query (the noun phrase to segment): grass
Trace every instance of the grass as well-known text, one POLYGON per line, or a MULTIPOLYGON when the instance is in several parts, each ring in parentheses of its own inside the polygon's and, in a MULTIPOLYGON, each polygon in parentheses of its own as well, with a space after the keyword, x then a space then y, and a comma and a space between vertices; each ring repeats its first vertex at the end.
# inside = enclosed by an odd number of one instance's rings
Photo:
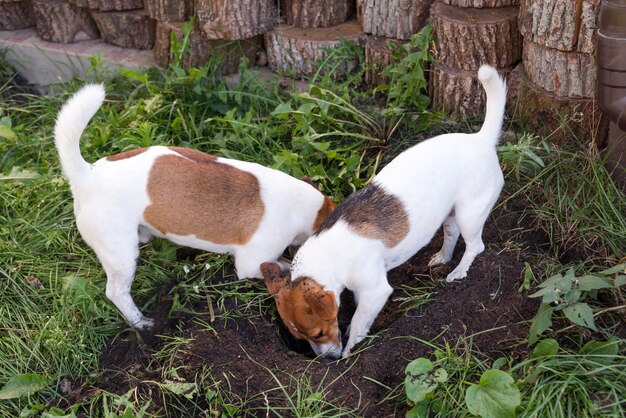
MULTIPOLYGON (((211 416, 240 416, 246 414, 306 416, 358 416, 360 411, 341 408, 342 400, 332 395, 335 381, 314 383, 305 370, 297 374, 265 368, 266 376, 276 384, 272 390, 242 396, 231 389, 232 376, 221 375, 206 365, 192 373, 179 360, 192 338, 178 330, 160 337, 161 344, 135 389, 122 394, 93 389, 73 405, 62 385, 68 380, 85 383, 86 388, 101 372, 98 361, 104 346, 113 338, 132 338, 114 307, 103 297, 105 280, 100 264, 75 229, 70 191, 60 172, 51 134, 55 116, 62 103, 84 82, 78 79, 54 88, 50 96, 36 96, 15 84, 13 71, 0 59, 0 267, 0 387, 22 373, 35 373, 51 380, 42 391, 0 402, 0 415, 138 416, 199 414, 208 412, 211 416)), ((323 63, 327 68, 314 76, 315 85, 303 93, 284 93, 276 83, 262 82, 254 70, 243 69, 238 84, 230 85, 214 74, 214 66, 186 70, 175 66, 164 72, 102 74, 95 58, 92 73, 107 85, 108 100, 87 128, 80 144, 88 162, 120 151, 158 144, 182 146, 274 167, 297 177, 307 175, 337 201, 363 186, 383 164, 409 145, 442 131, 459 129, 457 125, 442 123, 442 115, 423 110, 425 97, 407 96, 401 86, 421 84, 425 75, 415 65, 416 55, 388 72, 399 79, 388 88, 394 93, 386 99, 361 87, 362 73, 352 73, 343 81, 334 77, 336 67, 349 58, 362 65, 362 55, 349 44, 343 45, 323 63)), ((520 198, 524 205, 520 218, 529 220, 524 228, 542 231, 549 237, 542 268, 534 272, 533 283, 573 264, 585 270, 614 265, 626 254, 626 198, 605 170, 600 155, 579 145, 556 147, 523 131, 517 140, 502 144, 499 151, 507 182, 504 204, 520 198)), ((235 280, 228 257, 203 254, 182 257, 178 249, 167 241, 158 240, 142 247, 133 294, 142 310, 152 310, 163 296, 172 302, 166 317, 202 313, 196 324, 202 331, 215 332, 215 321, 235 321, 273 313, 272 301, 264 290, 235 280)), ((623 416, 625 357, 617 354, 609 365, 571 349, 545 359, 504 359, 499 365, 515 377, 522 393, 521 416, 623 416)), ((470 337, 451 344, 429 343, 435 364, 448 369, 448 383, 438 389, 439 416, 468 416, 462 397, 467 387, 495 362, 473 349, 470 337)), ((399 314, 407 314, 436 296, 432 287, 405 288, 397 301, 399 314)), ((401 385, 382 401, 405 404, 401 385)), ((608 338, 618 329, 600 329, 608 338)), ((471 123, 460 129, 471 131, 471 123)))

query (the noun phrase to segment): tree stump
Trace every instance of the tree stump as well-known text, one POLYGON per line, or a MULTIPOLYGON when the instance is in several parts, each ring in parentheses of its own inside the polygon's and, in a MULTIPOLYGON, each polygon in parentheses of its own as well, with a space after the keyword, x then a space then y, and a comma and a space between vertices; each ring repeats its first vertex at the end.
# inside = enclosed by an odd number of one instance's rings
POLYGON ((524 48, 523 62, 526 77, 537 86, 558 96, 579 98, 584 97, 594 97, 596 86, 596 66, 594 56, 586 53, 572 52, 565 52, 550 48, 543 47, 533 42, 526 41, 524 48))
POLYGON ((195 6, 196 10, 197 22, 205 33, 208 39, 246 39, 265 33, 273 28, 277 19, 277 10, 273 0, 240 0, 234 1, 212 0, 196 0, 195 6))
POLYGON ((281 13, 285 18, 286 24, 302 28, 313 28, 334 26, 346 22, 352 13, 350 0, 280 0, 281 13))
POLYGON ((403 42, 398 40, 382 37, 370 35, 365 39, 365 80, 368 85, 375 86, 383 84, 387 84, 389 80, 387 76, 383 74, 385 68, 394 62, 392 48, 390 48, 389 43, 399 47, 403 42))
POLYGON ((411 35, 420 31, 426 24, 429 17, 431 4, 435 0, 357 0, 357 15, 365 33, 404 40, 409 39, 411 35))
MULTIPOLYGON (((480 106, 484 108, 485 98, 485 94, 481 84, 477 78, 477 72, 473 70, 470 71, 466 70, 452 69, 436 63, 433 67, 433 72, 431 76, 431 96, 433 108, 437 110, 443 110, 449 112, 451 117, 473 117, 484 113, 480 106)), ((513 67, 498 68, 499 73, 505 77, 513 71, 513 67)))
POLYGON ((143 9, 143 0, 67 0, 72 4, 78 7, 82 7, 94 10, 107 11, 118 11, 139 9, 143 9))
POLYGON ((433 25, 433 33, 436 40, 436 58, 441 65, 450 68, 477 71, 481 64, 490 64, 498 68, 510 67, 519 62, 522 56, 522 39, 518 31, 517 21, 518 7, 510 7, 474 9, 451 6, 436 2, 431 9, 431 18, 433 25))
POLYGON ((600 0, 522 0, 520 7, 520 30, 525 39, 545 47, 557 49, 563 51, 573 51, 591 53, 595 51, 596 38, 595 34, 597 29, 600 0))
POLYGON ((86 9, 77 7, 63 0, 34 0, 34 13, 38 36, 47 41, 63 43, 70 43, 85 40, 98 38, 99 34, 96 25, 86 9))
POLYGON ((24 0, 12 1, 0 0, 0 31, 5 31, 23 29, 29 27, 34 26, 35 22, 33 14, 32 0, 24 0))
MULTIPOLYGON (((289 26, 279 26, 265 34, 265 41, 269 66, 272 70, 292 75, 297 78, 315 73, 317 69, 316 62, 327 55, 326 49, 337 46, 342 39, 363 42, 364 35, 356 20, 339 25, 326 28, 319 28, 313 31, 289 26)), ((340 77, 342 72, 349 71, 354 63, 346 62, 342 68, 336 70, 336 74, 340 77)))
POLYGON ((550 141, 556 143, 565 143, 572 140, 572 136, 602 144, 608 133, 609 121, 600 110, 593 98, 580 98, 560 97, 538 87, 527 79, 521 64, 515 70, 520 80, 520 84, 516 91, 516 97, 509 101, 508 108, 513 114, 514 118, 520 121, 527 131, 543 137, 549 137, 550 141))
MULTIPOLYGON (((242 57, 246 57, 254 64, 257 54, 262 48, 262 35, 242 40, 209 40, 200 28, 194 27, 189 34, 188 49, 183 55, 181 64, 185 67, 197 67, 205 65, 218 53, 222 59, 219 69, 222 75, 234 73, 238 70, 242 57)), ((182 41, 184 22, 157 22, 154 52, 155 61, 160 65, 166 67, 173 59, 171 48, 171 33, 175 34, 182 41)))
POLYGON ((154 46, 155 27, 155 23, 144 10, 135 11, 91 12, 91 14, 96 23, 101 35, 105 42, 126 48, 141 49, 150 49, 154 46))
POLYGON ((502 7, 515 6, 519 5, 520 0, 438 0, 442 3, 448 5, 461 7, 468 8, 497 8, 502 7))
POLYGON ((145 6, 151 18, 163 22, 183 22, 189 20, 193 13, 193 1, 189 0, 145 0, 145 6))

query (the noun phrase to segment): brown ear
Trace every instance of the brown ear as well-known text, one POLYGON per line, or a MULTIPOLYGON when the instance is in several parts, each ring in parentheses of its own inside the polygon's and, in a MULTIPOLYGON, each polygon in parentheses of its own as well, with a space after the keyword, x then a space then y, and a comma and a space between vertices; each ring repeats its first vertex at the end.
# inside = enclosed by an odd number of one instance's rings
POLYGON ((309 303, 312 308, 317 315, 323 320, 331 320, 337 318, 338 313, 338 309, 333 291, 325 291, 319 288, 319 291, 314 293, 307 297, 309 303))
POLYGON ((304 176, 300 179, 303 181, 307 183, 312 186, 319 191, 319 189, 315 183, 307 176, 304 176))
POLYGON ((284 288, 288 281, 289 276, 287 275, 281 277, 281 270, 279 265, 276 263, 265 262, 261 264, 260 269, 266 286, 269 292, 272 296, 276 296, 282 288, 284 288))

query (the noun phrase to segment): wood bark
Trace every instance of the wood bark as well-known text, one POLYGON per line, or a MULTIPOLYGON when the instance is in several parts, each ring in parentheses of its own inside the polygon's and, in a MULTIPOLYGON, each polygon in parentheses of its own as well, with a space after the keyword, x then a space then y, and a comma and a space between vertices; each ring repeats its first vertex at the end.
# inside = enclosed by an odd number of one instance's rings
POLYGON ((139 9, 143 9, 143 0, 70 0, 68 1, 78 7, 82 7, 94 10, 107 11, 118 11, 139 9))
MULTIPOLYGON (((297 78, 315 73, 317 69, 317 62, 327 55, 326 49, 337 46, 342 39, 360 42, 364 42, 364 34, 356 21, 351 21, 343 24, 327 28, 319 28, 314 31, 290 26, 280 26, 265 34, 265 41, 269 66, 272 70, 292 75, 297 78)), ((343 67, 335 70, 337 77, 352 69, 355 63, 345 62, 343 67)))
POLYGON ((366 37, 365 46, 365 82, 371 86, 375 86, 383 84, 387 84, 389 80, 387 76, 383 74, 385 68, 394 62, 393 52, 388 43, 395 44, 396 47, 400 47, 403 42, 398 40, 370 35, 366 37))
POLYGON ((183 22, 189 20, 193 14, 193 0, 145 0, 145 6, 151 18, 164 22, 183 22))
POLYGON ((19 1, 0 1, 0 31, 16 30, 34 26, 35 22, 33 12, 32 0, 21 0, 19 1))
POLYGON ((516 6, 520 4, 520 0, 438 0, 442 3, 448 5, 461 7, 468 8, 496 8, 501 7, 516 6))
POLYGON ((557 96, 540 88, 526 77, 521 64, 514 71, 519 79, 519 86, 516 90, 514 99, 510 100, 508 108, 513 111, 513 117, 521 123, 527 131, 543 137, 549 137, 550 141, 558 144, 570 142, 576 137, 601 144, 607 136, 609 121, 600 110, 593 98, 573 98, 557 96))
POLYGON ((519 33, 517 23, 518 7, 507 7, 487 9, 472 9, 450 6, 440 3, 434 3, 431 12, 435 42, 436 57, 439 63, 447 67, 465 70, 478 70, 479 66, 487 63, 499 68, 503 68, 511 66, 519 62, 522 56, 522 39, 519 33))
MULTIPOLYGON (((431 96, 434 109, 447 111, 451 117, 473 117, 484 113, 485 95, 483 88, 477 78, 477 72, 473 71, 461 70, 448 68, 440 64, 433 65, 433 71, 431 79, 431 96)), ((513 71, 513 67, 506 67, 498 70, 501 75, 505 77, 513 71)))
POLYGON ((144 10, 135 11, 91 12, 91 14, 96 23, 101 35, 105 42, 127 48, 140 49, 150 49, 154 46, 155 27, 155 23, 144 10))
POLYGON ((434 0, 357 0, 357 16, 362 25, 364 32, 373 35, 406 40, 412 35, 420 31, 427 23, 430 13, 430 8, 434 0))
MULTIPOLYGON (((255 63, 257 56, 262 48, 262 35, 242 40, 215 40, 207 39, 206 35, 200 28, 194 27, 189 34, 188 49, 183 55, 181 64, 185 67, 198 67, 208 64, 212 58, 221 60, 219 66, 220 73, 224 75, 237 72, 242 58, 246 57, 251 63, 255 63)), ((183 35, 182 30, 184 22, 157 22, 154 52, 155 61, 160 65, 166 67, 174 58, 171 51, 171 33, 175 34, 182 42, 183 35)))
POLYGON ((532 42, 525 42, 523 60, 525 73, 529 80, 539 87, 558 96, 567 97, 594 97, 596 85, 596 66, 594 55, 580 52, 565 52, 542 46, 532 42))
POLYGON ((37 33, 39 37, 47 41, 63 43, 70 43, 85 40, 98 38, 99 34, 95 23, 88 13, 87 9, 77 7, 63 0, 34 0, 34 14, 36 23, 37 33))
POLYGON ((540 45, 564 51, 574 51, 590 53, 595 52, 596 36, 600 0, 522 0, 520 7, 520 30, 525 40, 534 42, 540 45))
POLYGON ((350 0, 280 0, 280 9, 287 25, 303 28, 313 28, 334 26, 346 22, 352 13, 350 0))
POLYGON ((234 1, 212 0, 195 0, 197 22, 205 33, 208 39, 246 39, 265 33, 273 28, 277 20, 277 10, 273 0, 240 0, 234 1))

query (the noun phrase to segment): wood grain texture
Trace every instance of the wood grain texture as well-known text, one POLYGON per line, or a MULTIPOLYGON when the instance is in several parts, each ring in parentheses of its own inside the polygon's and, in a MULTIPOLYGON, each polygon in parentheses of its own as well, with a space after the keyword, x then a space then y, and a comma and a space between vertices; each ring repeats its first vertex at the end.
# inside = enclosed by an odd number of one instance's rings
POLYGON ((10 1, 2 0, 0 3, 0 31, 5 31, 22 29, 34 26, 35 23, 32 0, 22 0, 10 1))
POLYGON ((357 0, 357 16, 362 25, 364 32, 373 35, 405 40, 410 38, 411 35, 420 31, 427 23, 430 13, 430 8, 434 0, 357 0))
POLYGON ((302 28, 310 28, 327 27, 337 25, 346 22, 352 12, 352 0, 280 0, 280 8, 281 14, 285 19, 285 24, 302 28))
POLYGON ((156 20, 166 22, 183 22, 189 20, 193 14, 193 0, 145 0, 145 7, 150 17, 156 20))
POLYGON ((123 11, 101 12, 92 11, 91 15, 96 23, 101 35, 105 42, 127 48, 140 49, 150 49, 154 46, 155 30, 155 23, 143 9, 138 11, 123 11))
POLYGON ((272 29, 277 22, 277 9, 273 0, 240 0, 234 1, 212 0, 195 0, 197 22, 205 33, 208 39, 246 39, 262 34, 272 29))
POLYGON ((34 0, 34 13, 38 37, 48 41, 63 43, 70 43, 85 40, 99 38, 99 33, 95 23, 89 14, 87 9, 77 7, 66 1, 60 0, 34 0))

